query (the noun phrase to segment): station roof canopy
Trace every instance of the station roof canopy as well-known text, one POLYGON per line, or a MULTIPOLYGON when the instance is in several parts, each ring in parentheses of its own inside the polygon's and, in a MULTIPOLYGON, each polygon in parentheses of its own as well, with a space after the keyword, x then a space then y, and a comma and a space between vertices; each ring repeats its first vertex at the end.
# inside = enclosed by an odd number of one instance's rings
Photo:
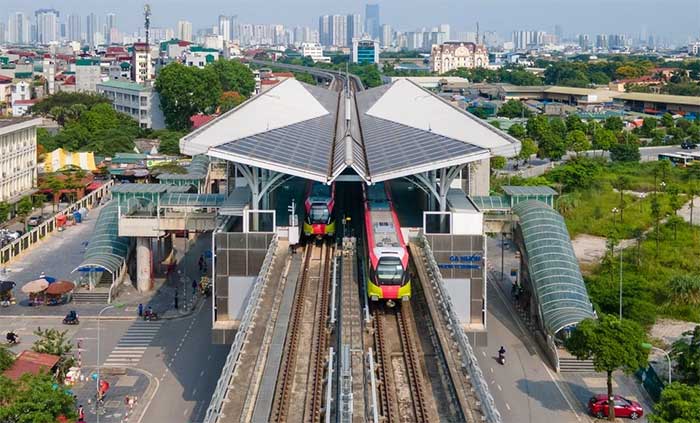
POLYGON ((372 183, 467 163, 498 155, 509 157, 517 155, 521 146, 517 140, 448 103, 409 80, 399 79, 390 84, 355 93, 348 98, 345 94, 306 84, 290 78, 223 115, 181 139, 180 146, 183 154, 204 154, 234 162, 328 183, 350 168, 366 181, 372 183))
POLYGON ((502 186, 502 189, 505 194, 512 196, 548 196, 557 195, 557 192, 551 188, 547 186, 502 186))
MULTIPOLYGON (((86 269, 98 269, 109 272, 114 275, 121 267, 125 261, 128 249, 129 242, 128 238, 118 237, 118 205, 116 201, 110 201, 100 212, 97 218, 94 231, 86 249, 83 261, 74 271, 86 269)), ((125 185, 116 185, 114 189, 125 185)))
POLYGON ((518 203, 513 207, 513 211, 519 218, 519 223, 525 247, 525 253, 528 270, 542 316, 544 327, 552 336, 565 327, 577 324, 584 319, 593 317, 593 309, 579 267, 564 220, 555 210, 540 201, 531 200, 518 203))

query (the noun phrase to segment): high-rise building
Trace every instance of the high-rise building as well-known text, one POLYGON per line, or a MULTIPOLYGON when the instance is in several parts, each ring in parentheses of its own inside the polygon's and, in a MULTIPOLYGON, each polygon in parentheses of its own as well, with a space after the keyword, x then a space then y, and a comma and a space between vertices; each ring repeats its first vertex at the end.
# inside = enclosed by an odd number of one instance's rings
POLYGON ((28 17, 27 18, 23 12, 17 12, 10 16, 8 23, 8 42, 18 44, 28 44, 30 41, 30 23, 28 17))
POLYGON ((117 28, 117 23, 116 14, 112 13, 108 13, 105 18, 104 27, 102 31, 106 38, 107 43, 112 43, 117 41, 113 40, 111 36, 112 30, 117 28))
POLYGON ((82 41, 82 32, 81 17, 76 14, 72 14, 68 16, 68 20, 67 37, 70 41, 78 41, 78 42, 82 41))
POLYGON ((218 19, 218 25, 219 33, 223 38, 224 41, 229 41, 231 38, 231 20, 229 16, 220 15, 218 19))
POLYGON ((440 24, 438 30, 438 32, 441 32, 445 34, 445 37, 447 41, 451 40, 450 24, 440 24))
POLYGON ((367 4, 365 10, 365 29, 367 34, 374 39, 379 38, 380 34, 380 12, 378 4, 367 4))
POLYGON ((330 22, 330 34, 331 36, 330 45, 337 46, 348 46, 348 41, 347 37, 348 33, 347 17, 344 15, 332 15, 330 22))
POLYGON ((351 44, 354 39, 359 39, 362 37, 363 29, 362 18, 360 14, 348 14, 347 17, 347 31, 348 29, 347 38, 347 42, 351 44))
POLYGON ((4 23, 0 22, 0 44, 7 42, 6 37, 6 26, 4 23))
POLYGON ((36 41, 41 44, 46 44, 57 41, 59 37, 59 12, 54 9, 40 9, 35 11, 36 25, 36 41))
POLYGON ((383 47, 388 47, 392 45, 393 41, 393 31, 391 26, 387 24, 383 24, 381 27, 381 35, 380 40, 382 48, 383 47))
POLYGON ((319 42, 322 46, 326 46, 331 45, 331 37, 330 33, 331 21, 331 16, 327 15, 319 16, 319 42))
POLYGON ((578 38, 578 43, 580 48, 585 51, 589 49, 591 45, 590 44, 590 39, 588 34, 580 34, 578 38))
POLYGON ((375 40, 359 39, 354 39, 352 42, 352 63, 365 64, 375 64, 379 62, 379 42, 375 40))
POLYGON ((563 29, 561 25, 557 24, 554 28, 554 31, 556 38, 557 43, 561 43, 562 42, 564 38, 563 29))
POLYGON ((230 22, 231 30, 230 39, 233 40, 238 40, 240 36, 240 29, 237 15, 232 15, 230 18, 230 22))
POLYGON ((98 18, 94 13, 90 13, 86 18, 86 41, 90 47, 94 47, 98 44, 97 41, 98 41, 96 36, 98 33, 98 18))
POLYGON ((512 39, 514 46, 515 50, 525 50, 529 48, 535 47, 539 47, 545 44, 545 32, 541 31, 513 31, 512 35, 512 39))
POLYGON ((192 23, 184 20, 180 20, 177 24, 177 38, 181 40, 191 42, 192 40, 192 23))
POLYGON ((596 48, 602 50, 606 50, 608 47, 608 42, 607 35, 605 34, 598 34, 596 37, 596 48))
POLYGON ((145 43, 135 43, 133 46, 131 67, 132 73, 132 80, 137 83, 141 84, 152 79, 153 73, 150 50, 150 46, 145 43))

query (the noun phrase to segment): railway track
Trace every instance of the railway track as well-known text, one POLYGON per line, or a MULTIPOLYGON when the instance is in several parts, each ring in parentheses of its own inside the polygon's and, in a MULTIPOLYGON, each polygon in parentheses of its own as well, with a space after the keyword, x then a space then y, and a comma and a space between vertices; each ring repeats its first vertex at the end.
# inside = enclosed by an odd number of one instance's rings
POLYGON ((332 248, 330 244, 324 243, 319 246, 310 243, 305 249, 302 270, 293 305, 288 333, 285 342, 284 353, 275 391, 275 395, 270 416, 270 421, 281 422, 293 421, 314 422, 319 421, 322 412, 324 372, 326 355, 329 339, 329 334, 327 325, 330 277, 330 259, 332 255, 332 248))
POLYGON ((376 359, 379 383, 378 389, 379 405, 384 422, 427 422, 432 420, 424 389, 423 376, 418 352, 415 343, 413 316, 410 305, 407 304, 388 310, 382 305, 378 305, 373 308, 374 341, 377 355, 376 359))

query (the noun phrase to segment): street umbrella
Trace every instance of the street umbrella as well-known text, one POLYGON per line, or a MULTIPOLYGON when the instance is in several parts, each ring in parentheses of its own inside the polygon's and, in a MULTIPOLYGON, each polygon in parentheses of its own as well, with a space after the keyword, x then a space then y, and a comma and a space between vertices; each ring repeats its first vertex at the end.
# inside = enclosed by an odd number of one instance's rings
POLYGON ((42 278, 43 279, 39 279, 26 283, 21 289, 23 293, 29 294, 38 293, 43 291, 49 286, 49 282, 42 278))
POLYGON ((46 293, 52 295, 62 295, 67 293, 71 291, 75 288, 75 283, 68 281, 58 281, 49 285, 47 289, 46 288, 46 293))
POLYGON ((44 279, 50 284, 51 284, 57 281, 57 279, 53 277, 49 276, 43 276, 42 279, 44 279))
POLYGON ((4 293, 11 290, 16 286, 15 282, 9 281, 0 281, 0 293, 4 293))

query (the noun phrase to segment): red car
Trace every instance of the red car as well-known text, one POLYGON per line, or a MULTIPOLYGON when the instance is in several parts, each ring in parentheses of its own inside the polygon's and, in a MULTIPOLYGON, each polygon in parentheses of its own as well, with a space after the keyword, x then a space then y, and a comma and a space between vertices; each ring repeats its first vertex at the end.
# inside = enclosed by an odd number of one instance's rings
MULTIPOLYGON (((615 417, 628 417, 635 420, 643 416, 643 409, 640 403, 625 398, 619 395, 614 395, 615 417)), ((589 400, 588 407, 591 414, 599 418, 608 417, 608 398, 606 394, 599 394, 589 400)))

